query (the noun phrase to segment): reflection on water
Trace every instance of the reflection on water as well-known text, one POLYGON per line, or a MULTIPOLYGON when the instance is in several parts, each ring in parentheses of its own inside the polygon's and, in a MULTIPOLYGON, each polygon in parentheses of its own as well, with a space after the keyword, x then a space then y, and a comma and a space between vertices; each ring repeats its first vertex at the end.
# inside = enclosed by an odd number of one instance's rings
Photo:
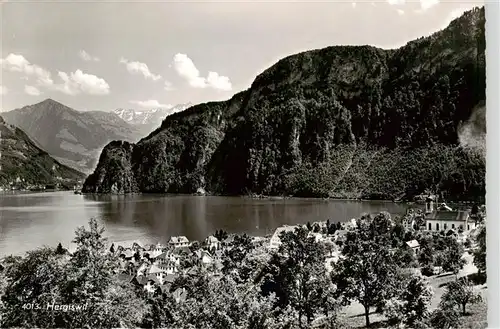
POLYGON ((71 241, 78 226, 87 225, 88 218, 97 217, 106 228, 106 234, 110 240, 118 242, 141 241, 145 243, 166 242, 172 235, 184 235, 191 239, 201 240, 219 228, 234 233, 245 233, 253 235, 264 235, 272 233, 276 227, 286 224, 306 223, 320 220, 343 221, 356 217, 365 212, 374 213, 381 211, 388 211, 394 214, 402 213, 406 209, 405 205, 386 202, 369 202, 309 199, 256 200, 247 198, 233 197, 172 196, 160 195, 92 196, 76 195, 71 192, 49 192, 28 194, 0 194, 0 256, 8 254, 19 254, 43 245, 55 246, 59 241, 67 248, 74 249, 71 241))

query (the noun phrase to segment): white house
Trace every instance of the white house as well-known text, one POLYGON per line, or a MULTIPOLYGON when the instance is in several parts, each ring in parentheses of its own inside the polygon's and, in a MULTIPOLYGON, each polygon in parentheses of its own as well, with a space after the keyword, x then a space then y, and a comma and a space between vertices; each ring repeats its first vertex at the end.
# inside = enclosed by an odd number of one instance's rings
POLYGON ((156 257, 156 261, 157 261, 161 263, 172 262, 176 264, 176 265, 180 265, 180 255, 173 252, 164 252, 156 257))
POLYGON ((176 237, 171 237, 169 241, 169 244, 176 248, 183 247, 188 247, 189 245, 189 240, 184 236, 180 236, 176 237))
POLYGON ((271 249, 277 249, 280 247, 281 243, 280 234, 284 232, 294 232, 297 227, 298 226, 292 226, 284 225, 286 226, 278 227, 276 230, 270 240, 269 247, 271 249))
POLYGON ((309 232, 308 234, 308 238, 314 238, 317 243, 326 241, 325 240, 325 237, 320 233, 309 232))
POLYGON ((221 247, 221 243, 220 242, 215 236, 211 235, 207 237, 204 242, 205 242, 206 246, 211 250, 212 249, 216 249, 216 250, 220 248, 221 247))
POLYGON ((210 253, 204 250, 202 250, 200 249, 195 252, 196 255, 202 264, 207 265, 211 264, 215 261, 214 260, 210 253))
POLYGON ((471 220, 467 211, 462 211, 436 210, 426 215, 426 229, 429 231, 447 231, 451 229, 454 230, 461 230, 465 232, 475 229, 476 225, 475 221, 471 220))
POLYGON ((170 262, 159 264, 156 263, 152 265, 151 266, 148 271, 149 276, 153 275, 159 280, 160 284, 163 284, 164 279, 169 275, 175 274, 179 271, 177 267, 174 263, 170 262))
POLYGON ((150 258, 156 258, 156 257, 164 252, 166 248, 167 247, 162 244, 158 243, 149 251, 150 258))
POLYGON ((406 245, 410 248, 416 253, 419 251, 420 247, 420 246, 417 240, 410 240, 412 241, 408 241, 407 240, 406 245))
POLYGON ((334 236, 333 234, 333 238, 335 242, 336 243, 341 242, 345 242, 348 231, 344 229, 343 230, 339 230, 335 231, 334 236))

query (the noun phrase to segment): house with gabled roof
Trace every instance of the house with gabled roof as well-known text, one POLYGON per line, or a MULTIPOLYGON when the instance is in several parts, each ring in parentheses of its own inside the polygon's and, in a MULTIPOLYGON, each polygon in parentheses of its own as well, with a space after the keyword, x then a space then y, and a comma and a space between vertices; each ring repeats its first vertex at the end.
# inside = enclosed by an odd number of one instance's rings
POLYGON ((129 249, 124 249, 120 254, 120 258, 122 258, 126 260, 131 260, 134 256, 135 252, 133 250, 129 249))
POLYGON ((420 245, 418 241, 414 239, 415 240, 406 241, 405 244, 412 250, 417 254, 420 249, 420 245))
POLYGON ((161 254, 165 251, 166 251, 167 247, 160 243, 157 243, 152 250, 149 251, 149 258, 153 259, 154 258, 161 254))
POLYGON ((173 246, 174 248, 185 247, 189 247, 189 240, 184 236, 172 236, 169 241, 169 245, 173 246))
POLYGON ((221 247, 221 243, 215 236, 211 235, 205 239, 204 244, 207 246, 209 250, 215 249, 216 250, 220 248, 221 247))
POLYGON ((212 256, 209 252, 205 250, 200 249, 194 252, 196 256, 199 260, 201 264, 206 265, 212 264, 214 261, 213 257, 212 256))
POLYGON ((455 210, 441 210, 432 210, 432 212, 427 213, 425 218, 426 224, 426 229, 429 231, 436 231, 438 232, 443 230, 446 232, 451 229, 461 231, 470 231, 476 228, 476 224, 474 220, 470 220, 469 211, 455 210))

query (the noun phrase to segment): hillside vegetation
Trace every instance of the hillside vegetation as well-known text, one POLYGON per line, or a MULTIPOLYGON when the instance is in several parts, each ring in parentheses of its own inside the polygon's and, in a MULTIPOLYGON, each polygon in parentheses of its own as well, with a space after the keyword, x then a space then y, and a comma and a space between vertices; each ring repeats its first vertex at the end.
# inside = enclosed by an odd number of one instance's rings
POLYGON ((103 193, 155 192, 192 193, 201 188, 209 193, 234 195, 245 194, 284 195, 321 197, 394 199, 409 198, 429 188, 451 199, 479 199, 485 194, 485 161, 481 141, 485 132, 474 128, 485 120, 473 110, 485 101, 485 61, 484 8, 476 8, 450 23, 445 30, 411 42, 397 50, 384 50, 369 46, 337 46, 304 52, 284 58, 258 76, 250 88, 227 101, 201 104, 167 117, 159 128, 136 144, 114 142, 105 146, 95 172, 88 177, 84 186, 84 192, 103 193))
POLYGON ((65 166, 49 156, 49 154, 41 149, 20 129, 14 126, 5 123, 2 117, 0 117, 0 187, 6 187, 13 183, 17 185, 23 182, 26 185, 42 185, 53 184, 59 181, 69 180, 74 182, 85 179, 85 175, 75 170, 65 166))
POLYGON ((37 143, 52 156, 62 163, 85 173, 89 173, 94 169, 101 151, 106 144, 115 139, 122 139, 130 141, 138 141, 141 135, 139 130, 124 121, 114 113, 95 111, 80 112, 51 99, 47 99, 39 103, 3 113, 5 121, 20 128, 27 133, 30 138, 37 143))

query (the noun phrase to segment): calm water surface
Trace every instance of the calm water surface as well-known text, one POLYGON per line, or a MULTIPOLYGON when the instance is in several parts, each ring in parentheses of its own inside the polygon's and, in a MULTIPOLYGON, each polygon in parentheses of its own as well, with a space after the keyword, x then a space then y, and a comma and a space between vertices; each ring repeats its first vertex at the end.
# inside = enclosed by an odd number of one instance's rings
POLYGON ((273 232, 275 228, 285 224, 293 224, 311 222, 329 219, 333 221, 345 221, 358 216, 365 212, 373 213, 381 211, 388 211, 393 214, 401 214, 406 210, 406 205, 387 202, 370 202, 311 199, 261 200, 236 197, 171 196, 159 195, 107 196, 92 196, 76 195, 71 192, 48 192, 24 194, 0 194, 0 257, 11 254, 20 254, 44 245, 56 246, 60 242, 72 251, 74 247, 71 241, 78 226, 87 225, 88 218, 97 217, 106 228, 106 236, 112 241, 125 244, 135 240, 146 243, 166 242, 172 235, 184 235, 191 239, 201 240, 220 228, 232 233, 246 233, 252 235, 265 235, 273 232))

